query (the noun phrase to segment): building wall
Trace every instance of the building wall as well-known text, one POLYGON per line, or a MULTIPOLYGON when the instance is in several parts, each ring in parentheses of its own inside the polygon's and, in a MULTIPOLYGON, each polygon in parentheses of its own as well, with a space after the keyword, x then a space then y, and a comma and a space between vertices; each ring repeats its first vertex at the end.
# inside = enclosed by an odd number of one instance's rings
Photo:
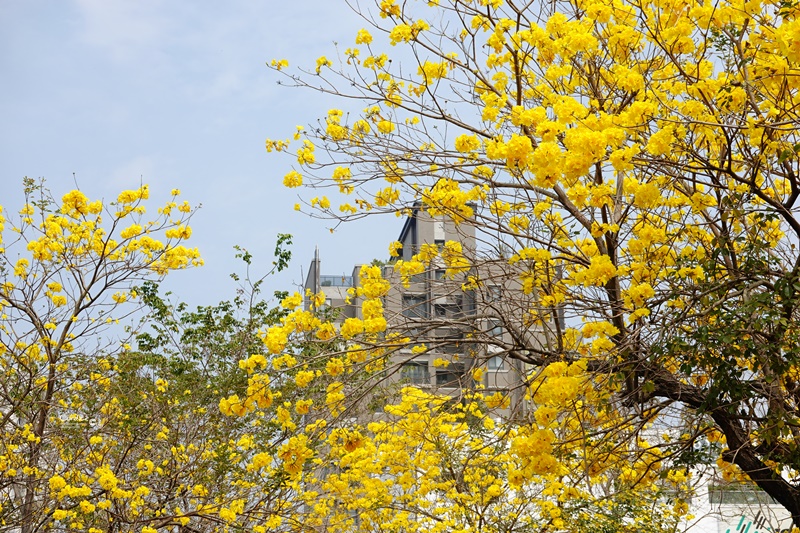
POLYGON ((736 483, 724 483, 713 471, 707 473, 696 488, 696 493, 690 505, 690 511, 694 518, 686 523, 687 531, 694 533, 774 533, 791 530, 791 520, 787 511, 762 492, 757 490, 753 486, 736 483))

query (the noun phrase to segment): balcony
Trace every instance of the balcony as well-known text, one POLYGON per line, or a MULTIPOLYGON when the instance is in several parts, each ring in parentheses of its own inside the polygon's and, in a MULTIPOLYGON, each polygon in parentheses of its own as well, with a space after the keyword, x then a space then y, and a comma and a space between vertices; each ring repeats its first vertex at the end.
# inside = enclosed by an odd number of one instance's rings
POLYGON ((320 287, 353 287, 353 277, 341 275, 342 276, 320 275, 320 287))

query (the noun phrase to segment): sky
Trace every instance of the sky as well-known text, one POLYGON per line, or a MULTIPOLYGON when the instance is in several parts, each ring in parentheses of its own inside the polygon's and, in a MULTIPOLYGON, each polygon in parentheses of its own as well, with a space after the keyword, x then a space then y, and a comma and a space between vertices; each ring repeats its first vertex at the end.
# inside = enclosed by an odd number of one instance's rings
MULTIPOLYGON (((0 205, 15 213, 22 205, 22 177, 43 178, 57 198, 77 186, 92 199, 114 200, 120 191, 149 184, 152 207, 168 202, 171 189, 181 189, 182 198, 203 206, 192 219, 193 238, 188 243, 199 248, 206 266, 170 275, 163 285, 179 299, 193 305, 207 305, 233 297, 236 286, 228 274, 243 271, 233 253, 236 244, 254 254, 253 273, 256 277, 269 271, 277 233, 294 234, 293 261, 288 271, 268 282, 267 293, 300 283, 318 245, 326 274, 350 274, 353 265, 388 256, 388 245, 399 233, 403 222, 395 218, 361 220, 341 226, 331 235, 329 222, 313 220, 293 210, 299 191, 285 189, 281 182, 292 161, 265 152, 265 138, 287 138, 297 126, 315 123, 336 102, 315 93, 278 85, 279 75, 264 65, 272 59, 287 58, 292 66, 313 65, 320 55, 335 56, 334 43, 350 46, 364 21, 341 0, 231 0, 224 2, 177 0, 1 0, 0 13, 0 205)), ((300 191, 308 199, 311 191, 300 191)))

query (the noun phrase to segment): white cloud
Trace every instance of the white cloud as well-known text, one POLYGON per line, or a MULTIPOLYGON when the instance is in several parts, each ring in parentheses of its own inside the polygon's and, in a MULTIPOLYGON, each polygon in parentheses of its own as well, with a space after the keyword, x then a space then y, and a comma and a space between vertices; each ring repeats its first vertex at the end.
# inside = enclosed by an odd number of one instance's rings
POLYGON ((88 44, 103 48, 116 60, 124 60, 158 51, 160 42, 169 35, 169 21, 162 9, 164 4, 162 0, 75 0, 83 19, 83 31, 80 38, 88 44))

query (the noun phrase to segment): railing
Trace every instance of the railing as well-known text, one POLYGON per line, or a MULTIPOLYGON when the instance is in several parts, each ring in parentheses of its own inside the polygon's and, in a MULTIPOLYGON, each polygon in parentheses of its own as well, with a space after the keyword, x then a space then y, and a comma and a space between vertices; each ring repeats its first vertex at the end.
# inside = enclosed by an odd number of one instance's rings
POLYGON ((337 287, 353 287, 353 276, 342 276, 320 275, 320 287, 328 287, 332 286, 337 287))

